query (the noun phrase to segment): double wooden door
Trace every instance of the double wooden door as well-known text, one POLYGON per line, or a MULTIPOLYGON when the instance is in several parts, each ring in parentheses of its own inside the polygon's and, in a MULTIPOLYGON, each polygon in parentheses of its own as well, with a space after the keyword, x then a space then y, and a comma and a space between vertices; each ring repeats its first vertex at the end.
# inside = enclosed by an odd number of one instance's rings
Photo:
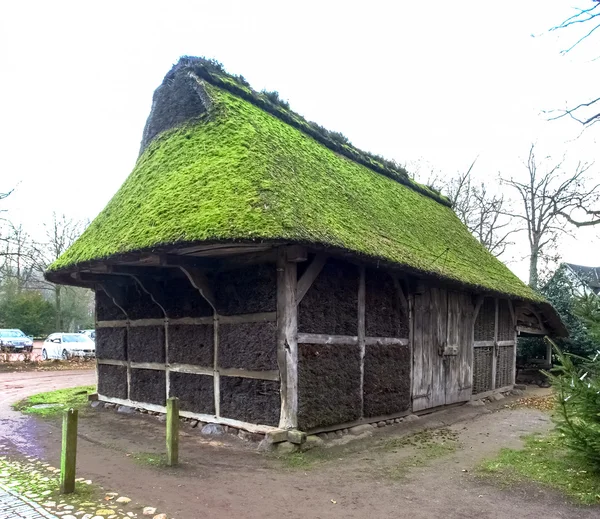
POLYGON ((413 411, 469 400, 471 395, 473 355, 473 303, 469 294, 437 288, 427 288, 414 296, 412 332, 413 368, 412 381, 413 411))

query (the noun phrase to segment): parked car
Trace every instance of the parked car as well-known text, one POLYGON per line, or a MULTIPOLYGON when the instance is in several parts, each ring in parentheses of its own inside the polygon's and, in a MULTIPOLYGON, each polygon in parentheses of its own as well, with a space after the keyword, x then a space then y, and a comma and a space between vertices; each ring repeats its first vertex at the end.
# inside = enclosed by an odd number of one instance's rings
POLYGON ((78 333, 86 335, 89 338, 93 341, 95 341, 95 329, 85 329, 83 330, 79 330, 79 332, 78 333))
POLYGON ((26 335, 19 329, 0 329, 0 350, 12 352, 31 352, 33 348, 33 338, 26 335))
POLYGON ((95 356, 95 343, 85 335, 80 333, 53 333, 44 341, 42 349, 42 360, 53 359, 61 359, 66 360, 73 357, 81 357, 90 358, 95 356))

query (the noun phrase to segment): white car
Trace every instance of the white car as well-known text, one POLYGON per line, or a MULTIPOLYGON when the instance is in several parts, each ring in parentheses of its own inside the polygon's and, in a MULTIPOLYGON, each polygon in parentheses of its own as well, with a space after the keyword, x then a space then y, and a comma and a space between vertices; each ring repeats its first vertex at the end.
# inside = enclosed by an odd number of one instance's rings
POLYGON ((43 345, 42 354, 43 360, 54 359, 60 359, 67 360, 73 357, 95 357, 95 343, 90 338, 83 334, 79 333, 55 333, 48 336, 43 345))

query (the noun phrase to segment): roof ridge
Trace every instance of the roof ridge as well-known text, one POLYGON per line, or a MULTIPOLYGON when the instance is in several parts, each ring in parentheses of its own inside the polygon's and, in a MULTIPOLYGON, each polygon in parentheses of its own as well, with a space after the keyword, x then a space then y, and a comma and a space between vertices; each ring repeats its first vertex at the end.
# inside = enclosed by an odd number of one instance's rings
POLYGON ((434 200, 444 206, 451 207, 451 202, 442 194, 411 179, 406 169, 395 162, 357 148, 341 133, 328 130, 314 122, 308 121, 302 116, 290 109, 289 104, 279 98, 277 92, 258 92, 253 89, 243 76, 229 74, 220 62, 202 57, 182 56, 179 60, 164 77, 163 84, 169 84, 181 70, 192 72, 200 78, 249 102, 313 138, 321 144, 353 161, 397 182, 417 192, 434 200))

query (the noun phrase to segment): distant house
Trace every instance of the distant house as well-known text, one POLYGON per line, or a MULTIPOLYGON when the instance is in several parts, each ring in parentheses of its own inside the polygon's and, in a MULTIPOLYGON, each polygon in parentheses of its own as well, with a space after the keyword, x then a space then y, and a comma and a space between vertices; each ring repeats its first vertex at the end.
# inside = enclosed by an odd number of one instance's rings
POLYGON ((576 293, 581 296, 592 293, 596 295, 600 295, 600 267, 590 267, 568 263, 564 263, 559 267, 563 269, 565 274, 571 282, 576 293))
MULTIPOLYGON (((563 336, 567 331, 552 306, 515 276, 468 232, 443 196, 415 182, 396 163, 359 151, 340 135, 305 120, 274 95, 253 91, 241 77, 229 76, 215 63, 196 58, 182 58, 155 92, 152 110, 144 131, 141 154, 132 174, 76 243, 45 274, 52 282, 93 288, 96 292, 98 391, 100 400, 164 412, 167 396, 179 397, 183 416, 253 431, 296 428, 309 432, 329 431, 462 402, 514 386, 517 334, 563 336)), ((368 102, 359 99, 353 109, 368 110, 368 102)))

